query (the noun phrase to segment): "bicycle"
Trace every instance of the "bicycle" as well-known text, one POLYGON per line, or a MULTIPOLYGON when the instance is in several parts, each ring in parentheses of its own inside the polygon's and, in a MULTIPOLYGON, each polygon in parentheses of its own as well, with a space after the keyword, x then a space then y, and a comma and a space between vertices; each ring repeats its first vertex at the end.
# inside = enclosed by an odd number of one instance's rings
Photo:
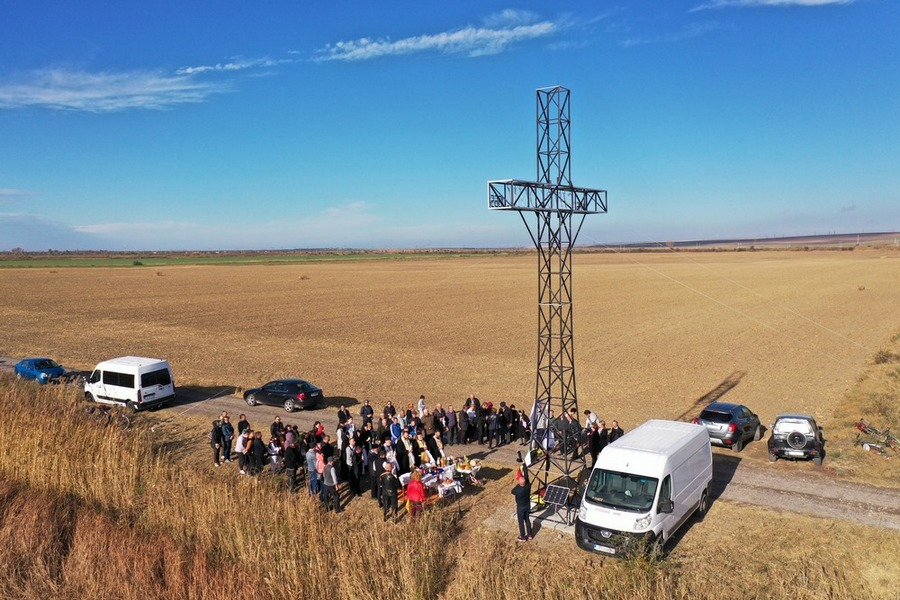
POLYGON ((120 411, 116 411, 113 407, 104 405, 93 405, 86 407, 87 414, 92 417, 95 422, 102 426, 107 427, 115 423, 120 429, 125 430, 129 429, 131 425, 131 420, 129 416, 120 411))
POLYGON ((887 458, 889 457, 886 449, 890 449, 896 452, 900 452, 900 440, 891 433, 890 429, 880 430, 876 428, 866 421, 861 419, 854 423, 854 427, 859 431, 856 438, 855 445, 861 445, 866 452, 873 452, 887 458), (864 433, 868 438, 862 438, 864 433))

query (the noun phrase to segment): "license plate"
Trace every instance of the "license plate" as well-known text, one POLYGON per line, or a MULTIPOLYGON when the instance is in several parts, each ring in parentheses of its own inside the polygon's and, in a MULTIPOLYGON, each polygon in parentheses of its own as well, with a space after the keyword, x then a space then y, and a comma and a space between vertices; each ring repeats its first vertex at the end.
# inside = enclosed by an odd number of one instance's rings
POLYGON ((593 547, 595 551, 601 552, 609 554, 615 554, 616 552, 617 551, 613 548, 601 545, 596 545, 596 543, 593 547))
POLYGON ((801 457, 804 456, 804 452, 800 451, 788 451, 785 453, 789 456, 801 457))

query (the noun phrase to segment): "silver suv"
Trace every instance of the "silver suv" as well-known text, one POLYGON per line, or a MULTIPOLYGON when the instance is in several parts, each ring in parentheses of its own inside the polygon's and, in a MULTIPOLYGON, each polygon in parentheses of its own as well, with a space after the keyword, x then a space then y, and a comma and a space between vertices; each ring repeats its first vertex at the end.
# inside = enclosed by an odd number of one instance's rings
POLYGON ((721 402, 713 402, 705 408, 692 422, 705 426, 709 434, 711 444, 727 447, 739 452, 743 449, 744 443, 751 440, 758 441, 763 437, 762 428, 758 416, 744 405, 721 402))

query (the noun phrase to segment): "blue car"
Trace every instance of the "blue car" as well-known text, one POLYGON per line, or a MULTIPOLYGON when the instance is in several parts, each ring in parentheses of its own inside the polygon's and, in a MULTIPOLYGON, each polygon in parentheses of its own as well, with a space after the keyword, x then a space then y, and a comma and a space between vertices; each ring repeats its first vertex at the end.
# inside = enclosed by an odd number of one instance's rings
POLYGON ((55 381, 65 373, 65 369, 54 360, 47 358, 27 358, 18 362, 15 367, 16 377, 20 379, 35 380, 42 384, 55 381))

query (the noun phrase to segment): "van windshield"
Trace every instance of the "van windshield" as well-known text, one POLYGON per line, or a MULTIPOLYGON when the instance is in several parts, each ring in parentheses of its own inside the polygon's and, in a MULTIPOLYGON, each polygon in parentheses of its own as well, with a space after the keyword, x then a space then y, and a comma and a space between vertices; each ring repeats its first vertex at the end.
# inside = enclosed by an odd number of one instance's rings
POLYGON ((644 513, 649 511, 653 504, 658 484, 658 479, 626 473, 611 471, 596 468, 592 473, 585 491, 585 499, 589 501, 616 509, 644 513))

